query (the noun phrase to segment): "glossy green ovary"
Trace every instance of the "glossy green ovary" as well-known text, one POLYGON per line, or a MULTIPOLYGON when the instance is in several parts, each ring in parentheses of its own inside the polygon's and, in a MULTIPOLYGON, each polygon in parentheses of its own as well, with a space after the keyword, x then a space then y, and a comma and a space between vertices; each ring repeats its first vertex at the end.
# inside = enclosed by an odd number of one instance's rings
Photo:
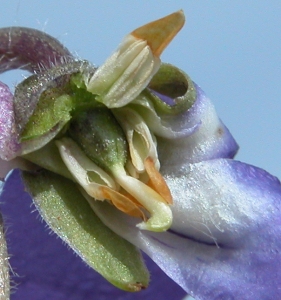
POLYGON ((98 165, 105 170, 110 172, 114 166, 118 165, 123 166, 125 165, 127 157, 127 144, 125 136, 121 128, 111 112, 105 107, 99 107, 82 112, 81 112, 74 117, 69 127, 69 133, 73 140, 77 142, 87 156, 98 165))

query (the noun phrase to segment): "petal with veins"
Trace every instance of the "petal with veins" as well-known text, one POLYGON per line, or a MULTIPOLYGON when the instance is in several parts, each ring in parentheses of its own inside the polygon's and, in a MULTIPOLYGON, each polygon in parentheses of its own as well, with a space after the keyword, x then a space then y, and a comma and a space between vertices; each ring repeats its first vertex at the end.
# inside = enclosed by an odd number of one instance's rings
POLYGON ((154 57, 145 41, 138 40, 131 36, 127 36, 118 50, 98 69, 90 80, 87 86, 88 91, 100 96, 96 99, 110 108, 114 108, 123 106, 134 99, 146 86, 151 78, 156 72, 160 65, 160 61, 158 57, 154 57))
POLYGON ((87 90, 92 93, 98 95, 97 100, 103 103, 110 108, 122 107, 132 101, 148 84, 153 76, 158 70, 160 66, 160 61, 159 56, 164 49, 178 32, 184 24, 184 16, 182 10, 166 17, 143 26, 135 30, 130 35, 126 36, 119 47, 94 74, 89 80, 87 84, 87 90))

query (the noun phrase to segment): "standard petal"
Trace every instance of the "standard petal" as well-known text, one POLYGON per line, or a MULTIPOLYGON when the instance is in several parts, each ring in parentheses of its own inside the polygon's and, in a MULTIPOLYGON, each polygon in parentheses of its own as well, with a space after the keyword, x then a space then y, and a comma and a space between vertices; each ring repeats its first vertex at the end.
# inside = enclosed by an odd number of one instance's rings
POLYGON ((189 136, 182 138, 172 139, 158 138, 159 159, 161 164, 161 170, 173 168, 177 168, 185 163, 192 163, 217 158, 233 158, 238 150, 238 145, 228 130, 218 117, 215 110, 214 106, 201 89, 201 88, 195 85, 197 97, 195 102, 191 108, 182 114, 174 116, 172 115, 162 115, 163 121, 169 124, 173 130, 178 132, 183 131, 189 128, 193 128, 198 125, 198 129, 189 136))
POLYGON ((46 171, 44 172, 35 174, 23 172, 23 179, 29 191, 34 196, 34 202, 41 215, 49 225, 53 231, 59 235, 83 260, 113 284, 122 289, 129 291, 138 291, 148 285, 148 273, 144 265, 139 251, 132 245, 127 242, 103 225, 91 209, 75 185, 71 181, 51 172, 46 171))
POLYGON ((226 159, 216 159, 191 165, 189 171, 182 175, 180 170, 176 173, 164 174, 174 198, 174 221, 171 231, 159 234, 139 231, 135 226, 134 220, 130 218, 122 218, 114 211, 102 204, 97 203, 95 210, 106 225, 144 251, 172 278, 196 299, 241 299, 245 300, 268 299, 280 299, 281 295, 280 285, 281 275, 280 265, 281 261, 280 221, 281 199, 281 188, 280 181, 263 170, 240 162, 226 159))

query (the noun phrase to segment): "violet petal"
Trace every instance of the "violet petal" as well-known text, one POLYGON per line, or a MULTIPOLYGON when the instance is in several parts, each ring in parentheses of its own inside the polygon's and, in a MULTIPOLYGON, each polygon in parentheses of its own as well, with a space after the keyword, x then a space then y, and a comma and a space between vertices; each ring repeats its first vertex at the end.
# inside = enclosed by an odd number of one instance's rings
POLYGON ((280 267, 281 261, 281 228, 280 224, 281 196, 281 188, 280 181, 263 170, 240 162, 227 159, 217 159, 191 165, 189 172, 185 174, 175 173, 164 175, 174 197, 174 222, 171 231, 160 234, 138 230, 133 219, 122 215, 103 203, 96 203, 95 210, 104 223, 118 234, 127 239, 145 252, 172 278, 190 294, 197 299, 241 299, 245 300, 268 299, 281 299, 281 293, 280 287, 281 273, 280 267))

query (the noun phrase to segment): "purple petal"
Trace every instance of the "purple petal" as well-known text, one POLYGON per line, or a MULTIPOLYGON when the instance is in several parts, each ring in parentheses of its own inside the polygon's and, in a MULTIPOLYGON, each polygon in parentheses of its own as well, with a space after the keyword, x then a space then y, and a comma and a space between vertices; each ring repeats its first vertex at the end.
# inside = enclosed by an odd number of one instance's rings
POLYGON ((280 181, 263 170, 240 162, 227 159, 217 159, 190 165, 189 171, 184 174, 179 170, 175 173, 163 174, 175 199, 173 209, 175 219, 171 231, 159 234, 137 230, 134 219, 125 216, 100 203, 96 204, 96 212, 110 228, 146 252, 164 271, 189 293, 197 299, 241 299, 245 300, 268 299, 281 299, 280 283, 281 279, 281 236, 281 188, 280 181))
POLYGON ((197 92, 197 99, 191 108, 186 112, 180 115, 174 116, 163 116, 163 121, 169 123, 173 130, 179 132, 195 126, 199 124, 198 129, 188 137, 175 139, 169 139, 159 138, 158 141, 159 157, 161 164, 161 170, 164 168, 177 167, 185 163, 192 163, 217 158, 233 158, 238 150, 238 145, 228 130, 218 117, 214 107, 210 100, 205 95, 203 91, 196 85, 195 85, 197 92))
POLYGON ((13 69, 21 68, 33 72, 37 72, 43 69, 49 68, 55 64, 57 65, 63 63, 70 57, 72 57, 71 53, 56 39, 45 33, 34 29, 19 27, 0 28, 0 73, 13 69))

